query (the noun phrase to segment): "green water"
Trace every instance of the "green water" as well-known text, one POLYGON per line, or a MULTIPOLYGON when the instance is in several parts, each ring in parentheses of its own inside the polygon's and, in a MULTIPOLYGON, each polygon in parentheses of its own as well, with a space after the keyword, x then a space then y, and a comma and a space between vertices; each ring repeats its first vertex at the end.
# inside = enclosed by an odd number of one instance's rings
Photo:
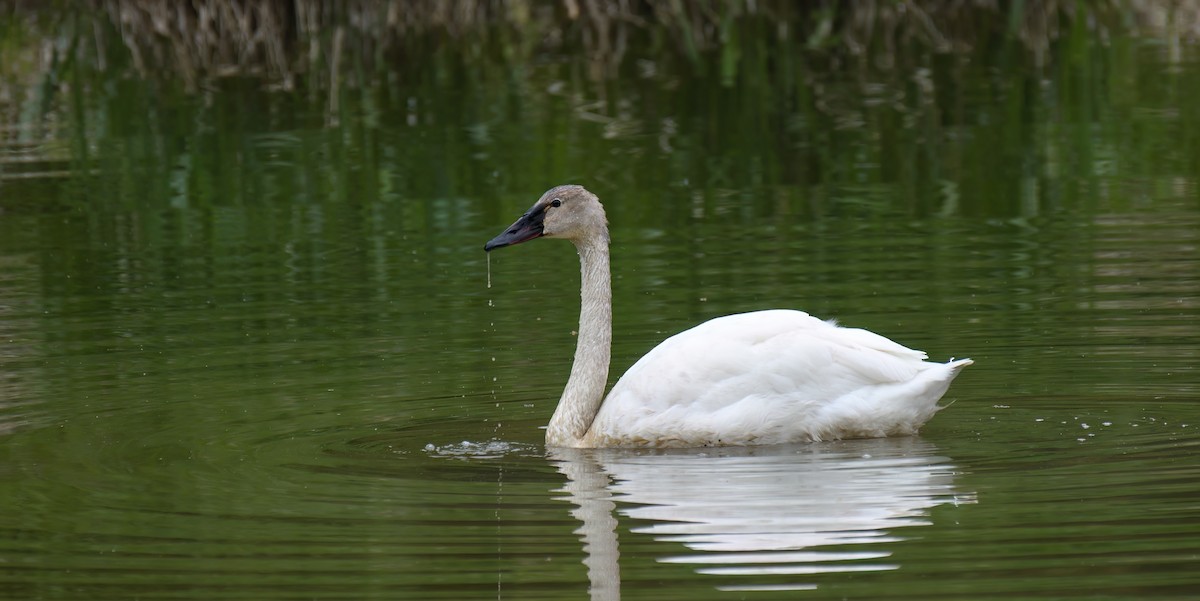
POLYGON ((800 63, 766 81, 757 73, 667 61, 597 83, 572 59, 487 72, 450 53, 400 66, 390 83, 346 90, 335 112, 303 92, 282 92, 237 79, 194 93, 168 82, 87 74, 44 100, 38 87, 9 87, 0 174, 0 597, 17 599, 1200 599, 1200 88, 1200 50, 1133 35, 1106 40, 1072 29, 1055 42, 1043 67, 992 46, 961 62, 936 56, 920 69, 810 72, 800 63), (492 253, 490 269, 481 247, 553 184, 584 183, 605 201, 613 233, 615 338, 613 378, 661 339, 712 316, 769 307, 792 307, 884 334, 936 357, 975 359, 947 394, 949 405, 915 438, 668 453, 547 451, 541 435, 570 367, 578 308, 577 258, 565 242, 543 241, 492 253))

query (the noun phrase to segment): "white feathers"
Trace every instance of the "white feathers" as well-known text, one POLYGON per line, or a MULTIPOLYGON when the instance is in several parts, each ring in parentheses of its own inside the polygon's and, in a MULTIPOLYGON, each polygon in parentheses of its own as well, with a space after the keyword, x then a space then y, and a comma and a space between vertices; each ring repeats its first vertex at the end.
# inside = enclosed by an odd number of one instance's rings
POLYGON ((923 362, 925 355, 865 330, 843 328, 795 310, 768 310, 718 318, 671 337, 645 355, 622 376, 604 402, 590 428, 584 446, 691 446, 763 444, 912 434, 937 411, 936 403, 960 368, 971 363, 967 360, 943 364, 923 362))
POLYGON ((604 390, 610 362, 612 317, 607 220, 597 197, 580 186, 560 186, 550 190, 510 228, 484 246, 486 251, 543 236, 569 239, 576 245, 581 260, 581 313, 577 346, 571 376, 546 431, 547 446, 573 447, 750 445, 914 434, 938 409, 937 402, 961 368, 972 363, 967 359, 942 364, 925 362, 925 353, 907 348, 867 330, 844 328, 793 310, 769 310, 716 318, 665 340, 630 368, 605 399, 604 390))

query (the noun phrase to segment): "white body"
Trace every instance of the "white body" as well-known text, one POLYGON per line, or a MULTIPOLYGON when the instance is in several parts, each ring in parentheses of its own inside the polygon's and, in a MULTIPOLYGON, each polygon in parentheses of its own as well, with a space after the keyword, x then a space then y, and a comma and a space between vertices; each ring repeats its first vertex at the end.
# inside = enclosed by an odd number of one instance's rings
POLYGON ((912 435, 938 410, 937 403, 961 368, 972 363, 968 359, 943 364, 924 362, 926 355, 865 330, 844 328, 795 310, 768 310, 717 318, 669 338, 645 355, 622 376, 604 401, 587 434, 586 446, 655 446, 744 445, 912 435))

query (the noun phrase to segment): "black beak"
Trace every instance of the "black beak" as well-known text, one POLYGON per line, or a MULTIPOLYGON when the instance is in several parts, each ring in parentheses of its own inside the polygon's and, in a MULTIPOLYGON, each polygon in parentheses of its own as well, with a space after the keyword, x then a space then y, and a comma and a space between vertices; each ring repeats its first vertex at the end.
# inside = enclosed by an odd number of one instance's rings
POLYGON ((545 215, 545 208, 539 202, 502 233, 485 244, 484 250, 489 251, 497 248, 514 245, 528 241, 543 235, 543 222, 545 215))

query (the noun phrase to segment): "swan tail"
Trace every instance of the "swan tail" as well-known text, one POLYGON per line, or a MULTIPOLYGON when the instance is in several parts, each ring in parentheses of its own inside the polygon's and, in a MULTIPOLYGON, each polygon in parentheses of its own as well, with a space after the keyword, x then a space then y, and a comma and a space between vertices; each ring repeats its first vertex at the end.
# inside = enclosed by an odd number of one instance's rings
POLYGON ((968 358, 961 359, 957 360, 952 358, 944 365, 946 365, 952 368, 955 375, 964 367, 971 365, 975 362, 968 358))
POLYGON ((928 375, 925 379, 928 383, 929 387, 928 396, 933 396, 935 401, 941 397, 946 391, 953 380, 958 376, 962 369, 974 363, 972 359, 966 358, 957 360, 952 358, 951 360, 943 364, 937 364, 932 368, 926 371, 928 375))
POLYGON ((811 438, 815 440, 854 438, 870 438, 901 435, 914 435, 942 407, 938 403, 960 371, 974 362, 969 358, 930 365, 907 382, 895 382, 860 391, 825 407, 813 422, 819 425, 811 438))

